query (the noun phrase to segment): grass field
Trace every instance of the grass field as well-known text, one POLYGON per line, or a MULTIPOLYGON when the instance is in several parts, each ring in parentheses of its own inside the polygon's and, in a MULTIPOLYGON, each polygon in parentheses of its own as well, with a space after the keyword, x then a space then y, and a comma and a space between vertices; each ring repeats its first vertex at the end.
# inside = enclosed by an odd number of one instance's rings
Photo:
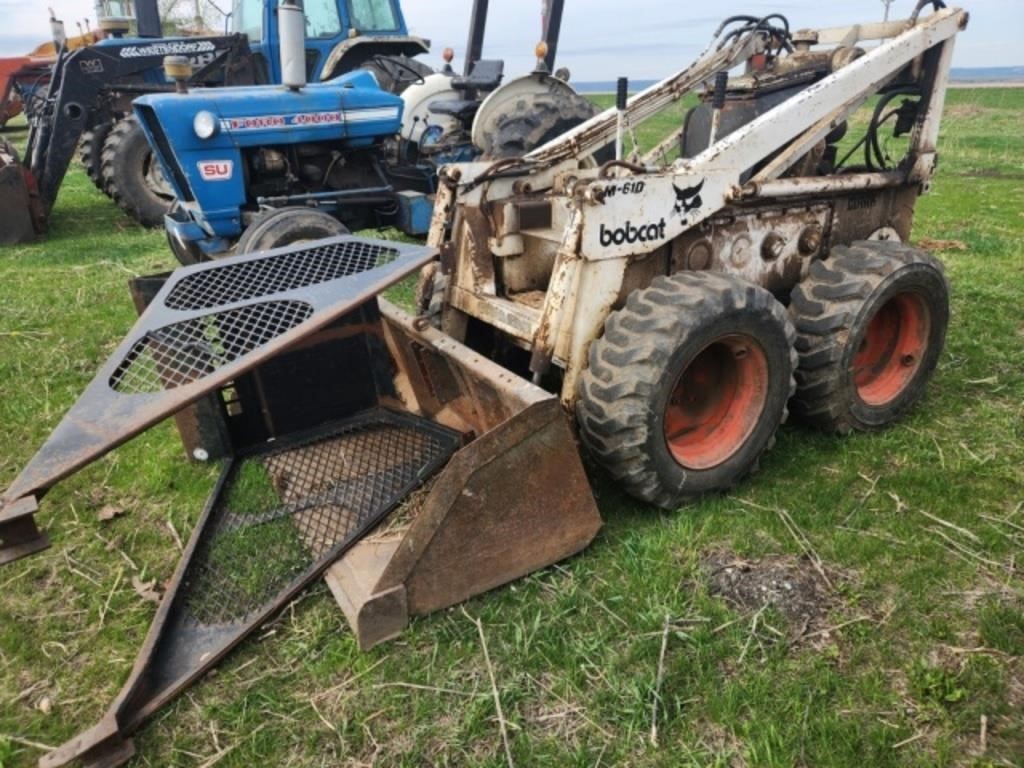
MULTIPOLYGON (((787 424, 759 474, 732 493, 665 515, 632 501, 591 471, 606 528, 583 555, 448 611, 417 620, 398 641, 360 654, 325 586, 316 584, 205 680, 155 717, 137 736, 137 766, 499 766, 507 764, 475 618, 482 623, 516 766, 1024 766, 1024 315, 1020 296, 1024 278, 1024 89, 952 90, 934 192, 920 202, 914 236, 944 257, 953 287, 953 317, 948 346, 927 397, 903 424, 882 434, 839 439, 787 424), (736 590, 736 601, 722 598, 730 574, 741 581, 759 576, 770 592, 736 590), (771 591, 800 599, 772 601, 771 591)), ((155 610, 132 585, 168 579, 218 470, 185 462, 171 426, 163 424, 48 494, 39 517, 55 544, 41 555, 0 570, 0 767, 32 766, 47 745, 55 746, 97 721, 121 687, 155 610)), ((77 170, 68 177, 44 242, 0 251, 0 486, 7 487, 134 320, 125 280, 173 266, 161 233, 138 230, 77 170)))

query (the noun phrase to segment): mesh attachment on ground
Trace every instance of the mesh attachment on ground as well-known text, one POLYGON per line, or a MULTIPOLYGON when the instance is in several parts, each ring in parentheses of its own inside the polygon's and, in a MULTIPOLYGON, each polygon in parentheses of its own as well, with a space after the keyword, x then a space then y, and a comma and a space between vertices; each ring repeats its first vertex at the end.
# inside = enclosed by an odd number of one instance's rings
POLYGON ((457 437, 427 422, 377 409, 313 438, 291 442, 238 460, 216 500, 211 520, 182 585, 184 604, 190 620, 199 624, 220 624, 238 621, 260 610, 323 559, 364 530, 367 523, 395 506, 457 447, 457 437))

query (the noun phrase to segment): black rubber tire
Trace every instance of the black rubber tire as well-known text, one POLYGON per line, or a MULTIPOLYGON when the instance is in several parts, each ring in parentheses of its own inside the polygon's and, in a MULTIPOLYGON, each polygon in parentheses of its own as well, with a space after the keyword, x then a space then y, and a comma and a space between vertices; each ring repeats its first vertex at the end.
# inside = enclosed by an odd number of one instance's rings
POLYGON ((102 177, 102 152, 106 140, 113 127, 112 123, 101 123, 94 128, 83 133, 79 148, 79 159, 87 175, 96 187, 106 193, 102 177))
POLYGON ((160 191, 151 181, 149 170, 156 161, 142 128, 133 115, 119 122, 111 129, 104 144, 101 163, 101 177, 105 189, 119 207, 132 218, 145 227, 154 228, 163 226, 165 216, 174 200, 169 190, 160 191))
POLYGON ((520 157, 541 146, 574 128, 597 114, 598 109, 588 98, 580 97, 570 101, 539 98, 529 105, 529 109, 520 110, 503 117, 499 123, 490 147, 486 153, 487 158, 499 159, 520 157))
POLYGON ((247 254, 270 250, 305 241, 311 241, 348 234, 350 229, 326 212, 309 208, 293 206, 260 213, 244 232, 235 247, 235 254, 247 254))
MULTIPOLYGON (((805 421, 830 432, 875 431, 887 427, 920 400, 942 353, 949 321, 949 287, 941 263, 925 251, 894 241, 861 241, 848 246, 835 246, 827 260, 813 263, 808 277, 792 291, 789 313, 798 333, 797 346, 800 358, 797 392, 792 410, 805 421), (855 379, 854 360, 863 347, 871 321, 898 296, 910 296, 929 316, 926 331, 920 334, 924 347, 919 354, 906 356, 906 365, 918 366, 897 389, 894 398, 883 403, 866 403, 855 379)), ((896 345, 898 332, 889 343, 896 345)))
POLYGON ((777 429, 787 419, 787 403, 796 385, 793 376, 796 366, 795 333, 781 304, 767 291, 733 276, 706 272, 685 272, 655 279, 649 287, 631 292, 623 309, 613 312, 606 321, 604 335, 591 345, 588 368, 582 375, 577 410, 581 439, 592 455, 632 496, 671 510, 703 494, 726 491, 757 469, 760 456, 772 446, 777 429), (767 372, 762 407, 734 452, 715 466, 689 470, 673 458, 665 432, 666 409, 680 376, 698 356, 723 338, 737 333, 755 341, 763 354, 767 372))

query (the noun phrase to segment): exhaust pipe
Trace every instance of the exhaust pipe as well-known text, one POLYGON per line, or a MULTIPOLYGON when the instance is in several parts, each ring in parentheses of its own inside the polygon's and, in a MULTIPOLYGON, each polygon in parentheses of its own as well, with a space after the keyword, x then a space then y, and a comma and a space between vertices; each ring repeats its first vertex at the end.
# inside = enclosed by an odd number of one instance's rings
POLYGON ((297 91, 301 89, 307 84, 305 54, 305 21, 303 9, 296 0, 282 0, 278 8, 282 81, 286 88, 297 91))

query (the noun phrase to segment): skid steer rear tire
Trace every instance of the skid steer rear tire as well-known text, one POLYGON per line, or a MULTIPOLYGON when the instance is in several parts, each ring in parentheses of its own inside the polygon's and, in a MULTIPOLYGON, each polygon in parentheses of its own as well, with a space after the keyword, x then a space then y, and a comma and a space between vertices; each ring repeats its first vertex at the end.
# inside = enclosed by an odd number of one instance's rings
POLYGON ((151 228, 163 226, 164 218, 174 200, 174 194, 165 179, 143 131, 135 117, 131 116, 117 123, 110 131, 104 144, 101 163, 101 174, 103 187, 121 209, 143 226, 151 228))
POLYGON ((941 263, 925 251, 893 241, 865 241, 833 248, 827 261, 814 262, 809 275, 792 293, 789 313, 796 328, 800 366, 797 374, 798 388, 792 410, 804 420, 830 432, 875 431, 890 425, 921 398, 943 350, 949 318, 949 290, 941 263))
POLYGON ((236 254, 247 254, 270 250, 309 241, 313 241, 350 233, 348 228, 334 217, 324 211, 296 206, 283 208, 263 213, 256 217, 240 238, 235 249, 236 254))
POLYGON ((648 288, 631 292, 624 307, 608 316, 603 336, 591 345, 588 369, 582 377, 577 412, 582 440, 594 457, 631 495, 670 510, 699 495, 727 490, 757 468, 759 458, 774 442, 775 432, 787 417, 787 402, 795 387, 793 376, 796 366, 795 333, 782 306, 768 291, 733 276, 704 272, 687 272, 655 279, 648 288))
POLYGON ((102 177, 102 153, 105 142, 113 126, 111 123, 102 123, 83 133, 80 143, 79 159, 87 175, 96 187, 106 193, 102 177))

